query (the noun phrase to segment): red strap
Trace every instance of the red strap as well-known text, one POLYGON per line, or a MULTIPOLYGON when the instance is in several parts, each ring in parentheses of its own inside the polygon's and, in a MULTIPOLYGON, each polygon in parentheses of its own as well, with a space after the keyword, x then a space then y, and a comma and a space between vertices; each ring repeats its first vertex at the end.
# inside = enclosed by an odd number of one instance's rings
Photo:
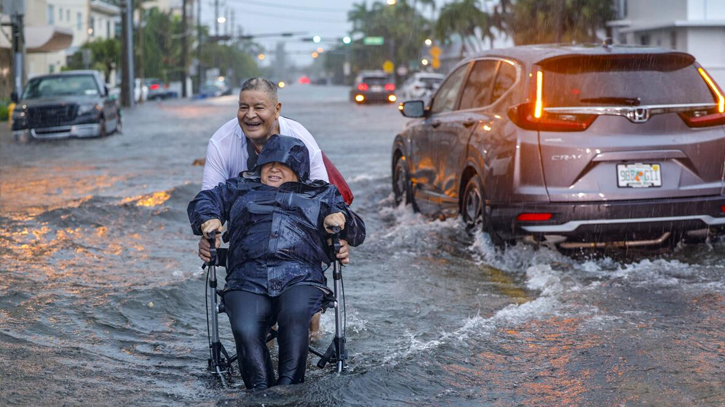
POLYGON ((342 175, 333 164, 326 155, 322 151, 323 162, 327 171, 329 182, 337 187, 341 194, 344 200, 348 205, 352 204, 354 197, 352 192, 349 186, 342 175))

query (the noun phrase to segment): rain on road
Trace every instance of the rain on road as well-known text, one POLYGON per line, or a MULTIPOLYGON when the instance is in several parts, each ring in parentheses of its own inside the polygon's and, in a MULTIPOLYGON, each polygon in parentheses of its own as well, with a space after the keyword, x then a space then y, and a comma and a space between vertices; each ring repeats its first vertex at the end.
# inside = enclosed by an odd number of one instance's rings
MULTIPOLYGON (((503 406, 722 406, 725 402, 725 242, 678 248, 671 254, 637 254, 627 258, 596 256, 571 258, 550 250, 519 246, 500 251, 480 232, 470 236, 458 219, 430 220, 413 213, 409 207, 393 207, 390 183, 391 140, 406 122, 391 105, 356 106, 347 101, 347 88, 291 86, 280 92, 284 115, 304 123, 346 177, 357 197, 353 206, 369 227, 367 243, 352 252, 352 265, 345 269, 348 311, 349 372, 340 376, 310 367, 305 384, 255 393, 222 388, 206 370, 207 344, 204 305, 204 278, 184 209, 200 187, 201 167, 191 163, 205 155, 206 143, 216 128, 235 116, 235 96, 201 101, 153 102, 125 114, 125 133, 100 139, 14 144, 4 128, 0 145, 0 405, 300 405, 393 406, 398 405, 503 406)), ((323 329, 329 337, 335 325, 329 313, 323 317, 323 329)), ((227 321, 221 318, 223 340, 233 347, 227 321)))

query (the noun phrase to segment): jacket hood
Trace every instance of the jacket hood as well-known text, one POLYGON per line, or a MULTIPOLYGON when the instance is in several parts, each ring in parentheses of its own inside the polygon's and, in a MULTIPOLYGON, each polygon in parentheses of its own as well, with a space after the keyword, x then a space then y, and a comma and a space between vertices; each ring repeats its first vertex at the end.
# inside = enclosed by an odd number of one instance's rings
POLYGON ((253 170, 257 174, 261 174, 261 169, 264 164, 275 162, 279 162, 289 167, 297 176, 300 182, 305 182, 309 181, 310 173, 310 161, 308 149, 302 141, 293 137, 278 135, 272 135, 265 144, 258 158, 257 163, 253 170))

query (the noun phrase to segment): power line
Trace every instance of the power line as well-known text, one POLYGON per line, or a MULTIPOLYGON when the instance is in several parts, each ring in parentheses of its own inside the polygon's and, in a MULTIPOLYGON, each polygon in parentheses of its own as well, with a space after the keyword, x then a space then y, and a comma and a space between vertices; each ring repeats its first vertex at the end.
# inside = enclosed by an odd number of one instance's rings
POLYGON ((286 4, 277 3, 271 2, 261 2, 245 0, 229 0, 235 2, 243 2, 246 4, 275 8, 280 8, 293 10, 308 11, 323 12, 346 13, 350 10, 339 9, 335 9, 318 7, 311 7, 297 6, 286 4))

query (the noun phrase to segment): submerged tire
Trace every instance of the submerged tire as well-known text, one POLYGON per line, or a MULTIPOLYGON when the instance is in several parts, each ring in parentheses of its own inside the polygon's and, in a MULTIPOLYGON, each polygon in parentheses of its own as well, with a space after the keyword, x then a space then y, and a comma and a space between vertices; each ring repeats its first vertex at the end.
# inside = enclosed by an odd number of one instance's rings
POLYGON ((106 125, 106 121, 104 117, 103 119, 101 119, 99 123, 100 131, 99 136, 100 138, 107 137, 109 133, 108 133, 106 125))
POLYGON ((419 211, 415 202, 412 193, 412 185, 407 170, 405 159, 402 157, 398 157, 393 168, 393 173, 392 184, 394 195, 394 203, 397 208, 404 201, 406 205, 411 204, 414 211, 415 212, 419 211))
POLYGON ((466 226, 467 230, 472 231, 480 225, 483 231, 488 233, 493 243, 497 246, 504 246, 505 242, 493 229, 486 214, 485 207, 485 195, 483 187, 479 177, 475 175, 468 180, 462 196, 461 209, 461 214, 466 226))

